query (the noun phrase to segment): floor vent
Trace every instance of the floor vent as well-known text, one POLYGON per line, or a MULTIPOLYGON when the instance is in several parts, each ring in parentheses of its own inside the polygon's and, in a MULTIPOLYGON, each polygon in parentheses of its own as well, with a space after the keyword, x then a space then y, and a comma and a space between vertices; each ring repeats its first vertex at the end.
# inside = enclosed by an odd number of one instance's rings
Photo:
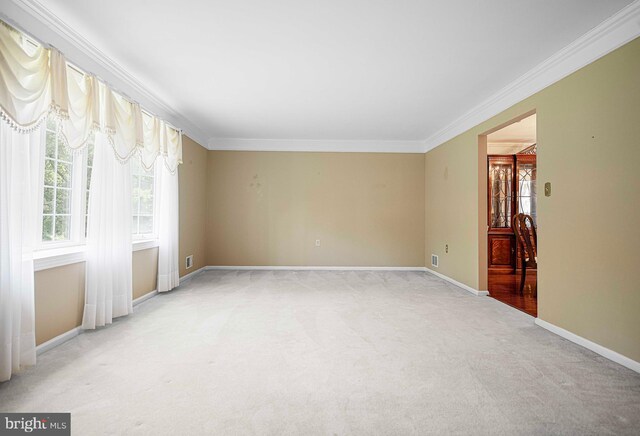
POLYGON ((438 256, 433 254, 431 256, 431 265, 434 267, 438 267, 438 256))

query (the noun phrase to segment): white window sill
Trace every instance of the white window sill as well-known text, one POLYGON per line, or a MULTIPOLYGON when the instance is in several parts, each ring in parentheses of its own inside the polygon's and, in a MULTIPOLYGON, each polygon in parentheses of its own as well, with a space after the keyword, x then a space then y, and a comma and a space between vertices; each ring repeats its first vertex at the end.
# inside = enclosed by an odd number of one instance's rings
POLYGON ((144 240, 134 240, 133 245, 133 251, 139 251, 157 247, 159 246, 159 242, 158 239, 146 239, 144 240))
MULTIPOLYGON (((39 271, 66 265, 83 262, 85 261, 85 244, 65 247, 34 251, 34 271, 39 271)), ((132 252, 154 248, 159 246, 158 239, 152 240, 139 240, 132 243, 132 252)))

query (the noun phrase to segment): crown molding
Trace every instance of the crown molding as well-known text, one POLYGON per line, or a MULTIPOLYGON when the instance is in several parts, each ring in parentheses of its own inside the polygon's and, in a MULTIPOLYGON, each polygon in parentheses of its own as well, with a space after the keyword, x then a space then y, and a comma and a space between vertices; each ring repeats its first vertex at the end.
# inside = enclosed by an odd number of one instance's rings
POLYGON ((326 140, 318 139, 253 139, 231 138, 211 138, 208 143, 208 150, 247 151, 267 151, 312 152, 360 152, 383 153, 424 153, 424 142, 419 140, 336 140, 330 139, 326 140))
POLYGON ((38 39, 49 43, 64 52, 68 59, 82 68, 93 73, 125 95, 140 103, 143 107, 181 129, 194 140, 210 150, 340 152, 425 153, 494 116, 634 39, 640 36, 640 0, 636 0, 537 66, 423 141, 401 140, 314 140, 221 138, 208 138, 200 128, 181 115, 123 67, 62 21, 37 0, 5 0, 0 17, 38 39))
POLYGON ((207 137, 200 128, 195 125, 175 110, 122 66, 65 23, 37 0, 4 0, 2 11, 0 15, 6 21, 44 43, 54 46, 63 52, 68 60, 83 69, 94 74, 119 92, 138 103, 147 110, 182 130, 191 138, 204 146, 207 141, 207 137))
POLYGON ((528 97, 536 93, 627 43, 640 36, 640 0, 636 0, 606 20, 514 81, 480 104, 476 106, 428 138, 424 143, 423 152, 427 152, 496 115, 528 97))

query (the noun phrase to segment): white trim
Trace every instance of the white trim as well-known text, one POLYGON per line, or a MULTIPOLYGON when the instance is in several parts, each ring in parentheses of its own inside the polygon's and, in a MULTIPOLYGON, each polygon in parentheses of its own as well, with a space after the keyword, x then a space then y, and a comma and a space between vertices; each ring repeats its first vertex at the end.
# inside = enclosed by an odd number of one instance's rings
POLYGON ((84 330, 79 326, 59 335, 53 338, 48 341, 41 344, 36 347, 36 354, 39 355, 53 348, 58 346, 79 335, 84 330))
POLYGON ((491 97, 470 110, 423 141, 413 140, 354 140, 303 140, 279 139, 210 138, 198 127, 176 111, 133 75, 57 17, 37 0, 11 0, 3 4, 2 18, 37 38, 48 42, 63 50, 69 59, 89 60, 76 63, 97 75, 117 89, 131 90, 131 97, 138 100, 145 107, 182 129, 193 139, 210 150, 300 151, 331 152, 374 152, 421 153, 429 151, 587 65, 639 36, 640 0, 636 0, 555 54, 503 88, 491 97))
POLYGON ((153 290, 146 294, 133 300, 132 302, 132 306, 136 306, 157 295, 158 291, 157 290, 153 290))
POLYGON ((640 374, 640 362, 635 361, 621 354, 607 348, 582 337, 562 328, 543 320, 537 317, 534 322, 539 326, 547 330, 568 340, 592 351, 610 360, 636 372, 640 374))
POLYGON ((640 0, 635 1, 612 16, 514 81, 480 104, 470 110, 426 139, 423 152, 426 152, 463 133, 574 72, 640 36, 640 0))
MULTIPOLYGON (((36 354, 39 355, 66 342, 84 332, 81 326, 78 326, 47 341, 41 344, 36 347, 36 354)), ((134 307, 155 296, 158 292, 156 289, 150 292, 134 300, 133 300, 132 304, 134 307)))
MULTIPOLYGON (((39 271, 71 264, 85 262, 86 258, 86 244, 72 246, 34 251, 34 271, 39 271)), ((132 252, 140 251, 154 248, 159 246, 158 240, 146 240, 142 241, 134 241, 132 245, 132 252)))
POLYGON ((212 150, 254 151, 324 152, 364 152, 387 153, 424 153, 424 142, 420 140, 342 140, 300 139, 253 139, 231 138, 211 138, 208 142, 207 149, 212 150))
POLYGON ((477 290, 463 283, 457 281, 445 275, 432 270, 428 268, 424 268, 425 271, 453 284, 477 296, 488 296, 489 292, 485 290, 477 290))
POLYGON ((159 97, 160 93, 152 89, 130 73, 121 65, 64 22, 37 0, 11 0, 3 3, 3 10, 0 15, 12 24, 39 40, 55 46, 65 53, 67 60, 96 75, 115 89, 129 98, 139 102, 144 109, 154 113, 184 131, 193 139, 201 144, 206 144, 207 136, 198 127, 172 108, 172 106, 159 97), (90 62, 81 62, 86 59, 90 62))
POLYGON ((133 252, 145 250, 157 247, 159 246, 159 240, 157 239, 153 239, 151 240, 137 240, 139 241, 134 240, 133 243, 133 252))
POLYGON ((418 271, 425 272, 425 267, 387 267, 365 266, 207 266, 205 270, 270 270, 279 271, 283 270, 298 271, 418 271))
POLYGON ((39 271, 71 264, 83 262, 85 261, 85 245, 76 245, 74 246, 60 248, 34 251, 34 271, 39 271))
POLYGON ((179 286, 185 283, 193 278, 197 275, 205 271, 209 267, 201 267, 200 269, 196 270, 185 275, 179 278, 179 286))

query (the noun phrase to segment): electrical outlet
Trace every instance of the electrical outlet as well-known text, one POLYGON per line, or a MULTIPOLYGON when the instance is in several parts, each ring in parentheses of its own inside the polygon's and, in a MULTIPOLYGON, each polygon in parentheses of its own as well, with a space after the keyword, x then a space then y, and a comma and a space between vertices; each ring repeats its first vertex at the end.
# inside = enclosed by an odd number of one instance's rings
POLYGON ((449 250, 448 245, 447 243, 445 246, 445 253, 447 253, 448 255, 449 250))
POLYGON ((193 265, 193 255, 190 255, 186 257, 185 264, 185 268, 188 269, 192 267, 193 265))
POLYGON ((316 240, 315 241, 315 245, 316 247, 320 247, 321 243, 320 245, 320 240, 318 239, 316 240))

